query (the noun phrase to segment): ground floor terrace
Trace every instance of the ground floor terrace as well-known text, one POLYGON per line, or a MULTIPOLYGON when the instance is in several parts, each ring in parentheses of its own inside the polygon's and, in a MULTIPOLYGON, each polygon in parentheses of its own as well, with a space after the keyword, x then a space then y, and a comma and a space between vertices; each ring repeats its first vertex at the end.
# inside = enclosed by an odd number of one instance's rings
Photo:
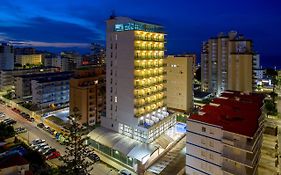
POLYGON ((118 133, 102 127, 98 128, 94 130, 88 134, 89 138, 89 143, 92 148, 106 156, 112 160, 116 163, 121 164, 125 168, 130 170, 138 174, 143 174, 157 159, 163 155, 175 144, 185 135, 186 127, 185 123, 175 123, 177 124, 167 130, 160 136, 156 140, 151 143, 143 143, 118 133))

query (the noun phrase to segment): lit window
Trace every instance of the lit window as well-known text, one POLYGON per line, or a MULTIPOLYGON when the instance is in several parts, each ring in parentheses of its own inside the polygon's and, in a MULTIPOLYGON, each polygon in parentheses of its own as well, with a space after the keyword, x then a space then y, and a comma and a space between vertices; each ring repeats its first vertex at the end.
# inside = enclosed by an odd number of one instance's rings
POLYGON ((115 103, 117 103, 117 96, 115 96, 115 103))

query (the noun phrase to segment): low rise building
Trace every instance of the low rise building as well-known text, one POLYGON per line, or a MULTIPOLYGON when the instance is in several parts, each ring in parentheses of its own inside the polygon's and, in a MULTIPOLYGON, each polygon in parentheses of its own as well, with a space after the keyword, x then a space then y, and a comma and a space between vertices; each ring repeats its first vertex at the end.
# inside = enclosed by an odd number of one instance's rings
POLYGON ((198 114, 195 114, 190 117, 187 122, 187 135, 186 158, 186 174, 188 175, 201 174, 212 174, 221 175, 228 174, 251 175, 257 174, 257 168, 259 163, 261 152, 263 125, 264 121, 263 102, 264 97, 259 94, 245 94, 235 91, 229 91, 222 93, 220 97, 214 99, 209 105, 205 105, 198 114))
POLYGON ((167 89, 167 107, 171 109, 182 111, 187 113, 191 112, 191 111, 193 107, 193 67, 194 57, 193 55, 177 56, 169 55, 165 60, 165 62, 167 66, 165 67, 167 75, 167 81, 166 85, 167 89))
POLYGON ((30 54, 26 55, 16 55, 16 64, 20 64, 21 66, 30 65, 41 65, 43 62, 42 58, 42 54, 30 54))
POLYGON ((15 76, 22 75, 27 75, 43 73, 51 72, 55 72, 59 70, 57 67, 37 67, 35 68, 27 69, 23 69, 5 70, 1 70, 0 75, 0 88, 2 89, 6 87, 16 86, 15 85, 15 76))
POLYGON ((69 102, 69 81, 72 75, 71 74, 67 74, 67 75, 59 77, 46 77, 40 78, 33 80, 31 80, 32 96, 32 103, 38 107, 39 108, 45 108, 51 106, 58 106, 66 104, 69 102))
POLYGON ((89 69, 79 70, 75 71, 74 77, 70 81, 70 114, 77 109, 81 115, 80 124, 94 125, 101 122, 101 115, 105 115, 105 101, 106 97, 105 90, 105 68, 101 67, 89 67, 89 69))
POLYGON ((15 89, 16 97, 22 99, 28 97, 32 95, 31 82, 31 80, 35 80, 39 78, 50 77, 63 77, 67 75, 71 75, 74 73, 72 72, 49 72, 45 73, 42 73, 26 75, 21 75, 15 76, 15 89))

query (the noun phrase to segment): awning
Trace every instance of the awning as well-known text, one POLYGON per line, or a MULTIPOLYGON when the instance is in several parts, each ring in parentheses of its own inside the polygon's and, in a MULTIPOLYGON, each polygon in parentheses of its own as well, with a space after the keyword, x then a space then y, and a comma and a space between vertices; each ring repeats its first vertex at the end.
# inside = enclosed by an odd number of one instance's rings
POLYGON ((142 143, 126 136, 120 134, 108 129, 102 127, 98 127, 100 128, 95 129, 88 134, 88 136, 90 139, 95 141, 110 148, 118 151, 125 155, 138 160, 142 161, 144 157, 150 155, 159 148, 154 145, 150 144, 142 143))
POLYGON ((140 145, 138 145, 131 150, 128 155, 130 157, 137 159, 137 160, 142 161, 146 156, 150 155, 155 152, 154 151, 158 149, 157 147, 150 144, 146 144, 144 143, 140 145))
POLYGON ((166 134, 162 134, 160 137, 155 140, 155 143, 159 144, 163 149, 166 149, 170 143, 171 143, 175 140, 166 134))

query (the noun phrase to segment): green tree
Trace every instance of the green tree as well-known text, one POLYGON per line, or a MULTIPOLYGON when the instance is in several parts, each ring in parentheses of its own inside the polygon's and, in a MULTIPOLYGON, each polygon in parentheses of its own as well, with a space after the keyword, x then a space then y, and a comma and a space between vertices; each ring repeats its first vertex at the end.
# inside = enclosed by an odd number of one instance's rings
POLYGON ((88 175, 92 169, 92 165, 94 164, 86 160, 87 155, 90 151, 85 143, 87 138, 82 136, 81 130, 81 126, 78 122, 81 117, 81 116, 76 108, 71 116, 69 116, 69 117, 71 124, 70 133, 68 138, 69 142, 67 145, 66 150, 66 155, 61 158, 65 165, 61 168, 61 170, 63 174, 72 175, 88 175))

